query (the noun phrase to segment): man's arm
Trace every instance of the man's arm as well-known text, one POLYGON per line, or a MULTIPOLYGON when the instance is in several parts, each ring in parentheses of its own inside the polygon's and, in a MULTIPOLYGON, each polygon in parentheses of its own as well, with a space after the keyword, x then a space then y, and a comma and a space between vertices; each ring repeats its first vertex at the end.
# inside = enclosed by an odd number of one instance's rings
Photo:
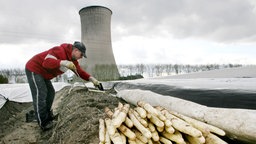
POLYGON ((79 77, 80 77, 85 80, 88 81, 90 80, 88 79, 92 76, 90 74, 83 70, 80 66, 77 61, 74 61, 74 63, 77 69, 77 71, 79 75, 79 77))
POLYGON ((48 53, 44 60, 42 64, 43 67, 47 69, 53 69, 61 67, 60 66, 60 64, 61 60, 59 59, 57 59, 57 57, 49 53, 48 53))

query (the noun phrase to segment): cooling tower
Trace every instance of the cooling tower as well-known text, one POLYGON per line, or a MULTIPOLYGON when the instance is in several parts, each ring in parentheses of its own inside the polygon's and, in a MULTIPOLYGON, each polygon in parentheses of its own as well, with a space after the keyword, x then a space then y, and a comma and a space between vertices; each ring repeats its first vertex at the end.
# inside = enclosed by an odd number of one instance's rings
POLYGON ((98 6, 90 6, 82 8, 79 12, 81 21, 81 41, 85 44, 86 48, 87 59, 84 59, 80 62, 82 67, 89 73, 100 80, 113 80, 119 78, 119 74, 112 49, 111 36, 111 19, 112 11, 106 7, 98 6))

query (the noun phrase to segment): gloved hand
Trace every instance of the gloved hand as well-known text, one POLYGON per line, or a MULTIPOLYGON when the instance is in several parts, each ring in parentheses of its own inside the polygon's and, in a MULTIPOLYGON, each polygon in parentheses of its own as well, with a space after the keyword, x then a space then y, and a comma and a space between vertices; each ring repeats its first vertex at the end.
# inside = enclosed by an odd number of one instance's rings
POLYGON ((64 66, 71 70, 76 70, 76 67, 73 62, 66 60, 62 60, 60 63, 61 66, 64 66))
POLYGON ((94 85, 94 86, 98 87, 100 84, 98 80, 91 76, 89 79, 89 81, 91 81, 94 85))

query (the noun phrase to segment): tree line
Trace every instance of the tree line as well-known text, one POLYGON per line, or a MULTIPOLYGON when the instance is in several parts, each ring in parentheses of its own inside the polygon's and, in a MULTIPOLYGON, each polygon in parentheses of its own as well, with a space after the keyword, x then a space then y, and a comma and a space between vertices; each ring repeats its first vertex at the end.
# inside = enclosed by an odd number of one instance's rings
POLYGON ((225 68, 229 68, 240 67, 243 65, 239 64, 213 64, 199 65, 179 64, 137 64, 135 65, 118 65, 118 68, 121 76, 134 75, 145 75, 149 77, 160 76, 169 75, 186 74, 184 73, 199 72, 213 70, 225 68))
POLYGON ((15 68, 13 69, 0 69, 0 84, 3 83, 10 83, 12 81, 15 83, 24 83, 27 81, 24 79, 25 75, 25 70, 23 69, 15 68))
MULTIPOLYGON (((131 78, 135 76, 137 79, 140 74, 139 78, 144 77, 142 76, 153 77, 158 76, 173 75, 189 73, 193 72, 197 72, 213 70, 227 68, 229 68, 240 67, 244 65, 238 64, 212 64, 200 65, 178 64, 137 64, 133 65, 117 65, 118 70, 120 79, 124 77, 126 77, 131 78)), ((15 69, 0 69, 0 83, 23 83, 27 82, 25 73, 24 69, 13 68, 15 69)), ((111 72, 110 68, 106 73, 106 65, 102 66, 98 66, 97 69, 98 73, 95 73, 97 77, 105 77, 101 75, 104 75, 109 76, 111 72)), ((62 74, 64 75, 59 76, 52 81, 67 81, 73 77, 74 80, 78 80, 77 79, 75 75, 71 76, 71 77, 66 74, 62 74)))

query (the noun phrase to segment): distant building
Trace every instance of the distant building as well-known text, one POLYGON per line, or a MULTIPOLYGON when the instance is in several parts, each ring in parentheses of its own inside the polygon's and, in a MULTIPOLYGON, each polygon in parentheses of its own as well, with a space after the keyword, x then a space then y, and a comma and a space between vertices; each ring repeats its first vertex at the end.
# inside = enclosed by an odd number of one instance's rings
POLYGON ((90 6, 82 8, 79 12, 81 21, 81 40, 85 45, 87 49, 87 59, 82 59, 80 62, 82 67, 88 72, 100 80, 113 80, 119 78, 119 74, 112 49, 111 34, 111 19, 112 11, 106 7, 98 6, 90 6))

